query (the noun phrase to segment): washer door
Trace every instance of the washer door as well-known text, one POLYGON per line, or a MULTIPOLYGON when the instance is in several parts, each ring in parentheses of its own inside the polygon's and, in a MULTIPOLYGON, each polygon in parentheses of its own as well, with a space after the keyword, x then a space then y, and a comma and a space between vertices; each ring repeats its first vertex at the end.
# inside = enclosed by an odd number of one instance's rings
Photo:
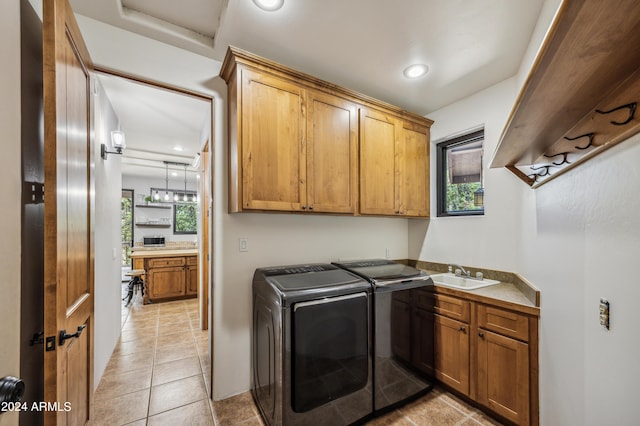
POLYGON ((294 304, 292 323, 292 393, 291 398, 293 411, 299 413, 305 412, 357 391, 368 384, 369 317, 367 292, 353 294, 294 304))

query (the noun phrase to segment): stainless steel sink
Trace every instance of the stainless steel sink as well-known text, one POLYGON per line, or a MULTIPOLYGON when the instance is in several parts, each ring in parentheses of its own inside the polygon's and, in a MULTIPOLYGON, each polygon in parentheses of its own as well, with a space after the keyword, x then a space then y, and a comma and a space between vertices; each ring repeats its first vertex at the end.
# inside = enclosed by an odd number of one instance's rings
POLYGON ((501 283, 499 281, 488 279, 482 279, 468 278, 460 276, 457 276, 451 273, 444 273, 440 274, 430 275, 435 284, 455 288, 466 290, 478 289, 479 288, 490 286, 501 283))

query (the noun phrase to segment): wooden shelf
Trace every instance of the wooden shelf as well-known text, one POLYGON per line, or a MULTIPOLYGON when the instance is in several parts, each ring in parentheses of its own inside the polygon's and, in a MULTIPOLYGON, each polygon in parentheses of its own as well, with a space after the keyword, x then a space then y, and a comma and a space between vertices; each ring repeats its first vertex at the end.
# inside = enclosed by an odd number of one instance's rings
POLYGON ((147 227, 166 228, 171 227, 171 225, 170 223, 166 224, 152 223, 135 223, 135 226, 142 227, 147 227))
POLYGON ((636 107, 640 99, 640 72, 637 67, 640 62, 640 7, 634 2, 611 3, 597 0, 576 1, 564 0, 549 31, 512 111, 492 160, 491 168, 505 167, 529 185, 535 188, 575 167, 614 145, 640 132, 640 120, 636 115, 636 107))
POLYGON ((172 205, 162 205, 157 203, 155 204, 137 204, 134 206, 141 208, 152 208, 167 209, 171 209, 172 205))

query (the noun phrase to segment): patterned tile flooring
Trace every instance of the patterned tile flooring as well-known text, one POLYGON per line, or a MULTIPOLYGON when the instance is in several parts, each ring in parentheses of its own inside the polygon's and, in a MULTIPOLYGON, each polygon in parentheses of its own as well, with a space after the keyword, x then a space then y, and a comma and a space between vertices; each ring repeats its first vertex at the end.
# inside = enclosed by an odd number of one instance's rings
MULTIPOLYGON (((207 332, 199 329, 197 299, 146 305, 142 306, 141 297, 138 293, 131 306, 122 310, 122 334, 95 394, 94 425, 127 425, 140 426, 147 425, 264 426, 249 392, 216 402, 211 402, 207 395, 210 366, 208 352, 207 332)), ((465 425, 500 425, 479 411, 441 389, 436 390, 418 400, 384 416, 370 421, 367 425, 429 426, 465 425)))

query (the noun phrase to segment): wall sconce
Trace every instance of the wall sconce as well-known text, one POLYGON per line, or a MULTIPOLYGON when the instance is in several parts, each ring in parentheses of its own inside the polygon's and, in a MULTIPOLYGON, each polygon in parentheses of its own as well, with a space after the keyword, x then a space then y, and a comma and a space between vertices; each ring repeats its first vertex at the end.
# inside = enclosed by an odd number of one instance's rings
POLYGON ((111 138, 112 146, 115 151, 108 151, 106 144, 101 144, 101 157, 106 160, 107 158, 107 154, 122 154, 126 146, 125 141, 125 136, 123 131, 119 130, 115 130, 111 132, 111 138))

